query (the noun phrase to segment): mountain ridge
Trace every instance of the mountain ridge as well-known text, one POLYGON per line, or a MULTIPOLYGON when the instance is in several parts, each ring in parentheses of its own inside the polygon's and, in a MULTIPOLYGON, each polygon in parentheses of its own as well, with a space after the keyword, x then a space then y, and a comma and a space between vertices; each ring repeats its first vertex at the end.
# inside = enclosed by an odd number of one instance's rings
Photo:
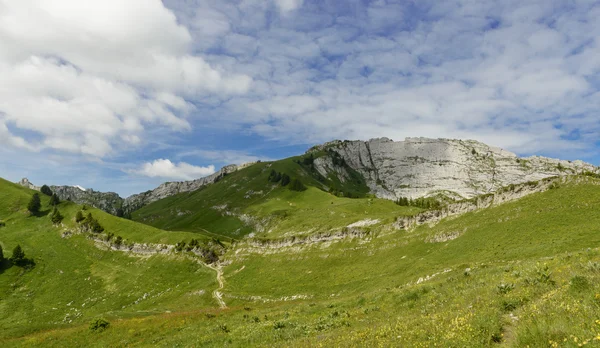
MULTIPOLYGON (((466 199, 492 192, 507 185, 524 183, 551 177, 588 172, 598 173, 598 167, 580 160, 570 161, 538 156, 520 157, 509 151, 473 140, 438 138, 410 137, 402 141, 394 141, 388 138, 374 138, 367 141, 355 140, 335 140, 311 147, 305 154, 311 156, 311 165, 322 178, 334 178, 342 183, 352 179, 355 171, 363 177, 370 193, 380 198, 395 200, 404 197, 414 199, 422 197, 441 196, 455 200, 466 199)), ((84 191, 75 186, 50 186, 61 198, 82 204, 88 204, 118 216, 125 216, 153 202, 184 192, 191 192, 216 182, 227 175, 256 163, 252 162, 240 165, 226 165, 213 175, 189 181, 165 182, 154 189, 124 198, 113 192, 84 191)), ((40 189, 24 178, 18 184, 35 189, 40 189)), ((325 184, 320 189, 331 190, 325 184)))

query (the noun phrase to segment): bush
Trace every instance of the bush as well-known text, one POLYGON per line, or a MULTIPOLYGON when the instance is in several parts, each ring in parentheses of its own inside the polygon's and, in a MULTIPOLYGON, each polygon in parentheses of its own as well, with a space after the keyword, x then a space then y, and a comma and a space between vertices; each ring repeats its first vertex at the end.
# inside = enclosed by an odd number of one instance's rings
POLYGON ((6 223, 4 221, 0 220, 0 227, 5 227, 6 225, 6 223))
POLYGON ((40 210, 41 206, 41 202, 40 197, 38 193, 35 193, 32 197, 28 204, 27 209, 33 214, 38 214, 40 210))
POLYGON ((60 212, 56 207, 54 207, 53 212, 51 216, 51 220, 53 223, 54 224, 60 224, 64 218, 63 216, 60 212))
POLYGON ((4 260, 3 250, 1 244, 0 246, 0 262, 1 264, 4 260))
POLYGON ((115 240, 114 245, 118 248, 122 245, 123 241, 122 237, 121 236, 117 236, 117 238, 115 240))
POLYGON ((281 186, 285 187, 286 186, 290 183, 291 179, 288 175, 284 173, 284 174, 281 175, 281 186))
POLYGON ((103 331, 109 327, 110 323, 104 319, 101 318, 90 321, 89 330, 95 332, 99 332, 103 331))
POLYGON ((43 185, 40 190, 43 194, 48 196, 52 196, 53 192, 52 191, 47 185, 43 185))

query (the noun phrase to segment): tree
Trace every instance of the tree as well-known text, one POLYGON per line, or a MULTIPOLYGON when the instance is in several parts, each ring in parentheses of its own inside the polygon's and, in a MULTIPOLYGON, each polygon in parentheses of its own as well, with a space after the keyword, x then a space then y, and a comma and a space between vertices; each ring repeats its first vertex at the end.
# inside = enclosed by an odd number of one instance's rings
POLYGON ((85 219, 85 218, 80 210, 76 214, 75 220, 78 224, 79 223, 85 219))
POLYGON ((59 198, 56 194, 57 193, 53 193, 50 199, 50 205, 55 206, 59 204, 60 203, 60 199, 59 198))
POLYGON ((290 183, 291 179, 288 175, 284 173, 281 177, 281 186, 286 186, 290 183))
POLYGON ((43 185, 40 190, 41 192, 42 193, 48 196, 52 196, 53 194, 52 190, 46 185, 43 185))
POLYGON ((36 214, 39 213, 41 206, 41 202, 40 197, 38 193, 35 193, 32 197, 28 205, 28 209, 32 214, 36 214))
POLYGON ((25 254, 20 245, 17 245, 13 250, 13 251, 12 255, 10 259, 14 264, 18 265, 22 264, 25 260, 25 254))
POLYGON ((4 260, 3 250, 1 244, 0 246, 0 262, 1 264, 4 260))
POLYGON ((60 224, 64 218, 62 214, 60 212, 56 207, 54 207, 53 212, 51 216, 51 219, 54 224, 60 224))

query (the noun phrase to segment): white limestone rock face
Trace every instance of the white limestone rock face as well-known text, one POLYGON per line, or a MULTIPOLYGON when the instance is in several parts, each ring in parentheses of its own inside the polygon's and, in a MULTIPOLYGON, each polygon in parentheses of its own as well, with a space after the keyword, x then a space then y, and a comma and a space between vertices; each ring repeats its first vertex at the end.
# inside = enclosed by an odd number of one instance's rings
POLYGON ((520 158, 512 152, 471 140, 432 139, 424 138, 408 138, 404 141, 395 142, 385 137, 366 141, 334 141, 315 148, 315 150, 330 149, 340 154, 349 166, 363 175, 372 192, 381 198, 394 199, 401 197, 417 198, 442 193, 448 196, 470 198, 480 194, 490 193, 504 186, 542 179, 548 177, 572 174, 588 171, 597 172, 598 167, 579 161, 567 161, 535 156, 527 158, 520 158))

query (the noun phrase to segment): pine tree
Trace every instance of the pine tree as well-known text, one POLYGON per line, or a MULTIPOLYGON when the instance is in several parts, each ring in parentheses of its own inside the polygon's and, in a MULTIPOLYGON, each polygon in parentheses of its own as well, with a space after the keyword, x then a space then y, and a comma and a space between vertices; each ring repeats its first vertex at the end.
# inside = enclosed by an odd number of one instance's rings
POLYGON ((76 214, 75 220, 78 224, 79 223, 85 219, 81 211, 78 211, 76 214))
POLYGON ((10 259, 14 264, 18 265, 22 264, 25 259, 25 254, 20 245, 17 245, 13 250, 13 251, 12 255, 10 259))
POLYGON ((28 209, 32 214, 36 214, 39 213, 41 206, 41 202, 40 197, 38 193, 35 193, 32 197, 28 205, 28 209))
POLYGON ((55 206, 59 204, 60 202, 60 200, 58 196, 57 196, 55 192, 51 197, 50 200, 50 205, 55 206))
POLYGON ((52 190, 46 185, 43 185, 40 189, 41 193, 42 193, 48 196, 52 196, 53 194, 52 190))
POLYGON ((290 183, 291 179, 288 175, 284 173, 281 177, 281 186, 286 186, 290 183))

